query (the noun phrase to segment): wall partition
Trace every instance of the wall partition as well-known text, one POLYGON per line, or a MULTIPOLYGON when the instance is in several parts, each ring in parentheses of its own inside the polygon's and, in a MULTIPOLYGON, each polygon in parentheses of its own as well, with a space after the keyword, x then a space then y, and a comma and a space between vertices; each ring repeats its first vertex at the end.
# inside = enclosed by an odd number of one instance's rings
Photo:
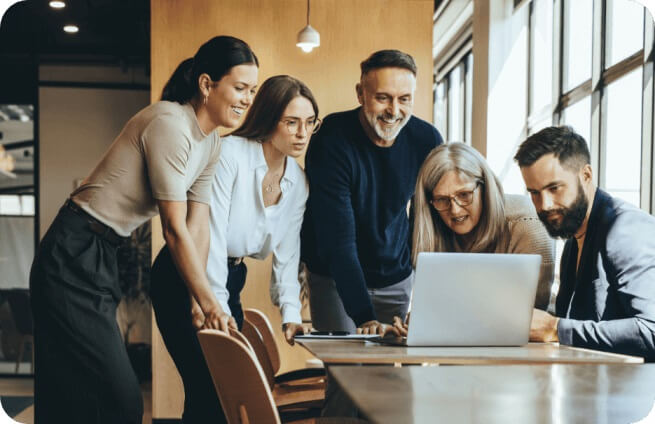
MULTIPOLYGON (((194 54, 200 44, 215 35, 226 34, 241 38, 250 44, 260 59, 260 83, 270 76, 278 74, 288 74, 301 79, 312 89, 318 101, 322 117, 331 112, 353 108, 357 105, 355 86, 359 79, 359 63, 375 50, 393 48, 405 51, 414 56, 419 69, 417 92, 414 109, 416 116, 432 121, 432 59, 431 55, 433 0, 321 0, 311 2, 311 24, 321 35, 321 46, 310 53, 304 53, 295 45, 297 33, 306 25, 306 0, 278 0, 274 1, 252 0, 196 0, 191 7, 185 3, 160 0, 151 0, 152 101, 157 100, 168 77, 180 61, 194 54)), ((153 419, 180 417, 182 402, 179 378, 157 332, 153 330, 153 419)), ((268 292, 271 266, 270 258, 266 261, 248 261, 248 280, 242 298, 244 306, 260 308, 271 318, 275 331, 281 327, 278 309, 271 305, 268 292)), ((282 371, 303 367, 308 355, 299 347, 288 347, 278 331, 277 343, 283 350, 282 371)), ((153 220, 153 255, 157 254, 163 243, 159 220, 153 220)))

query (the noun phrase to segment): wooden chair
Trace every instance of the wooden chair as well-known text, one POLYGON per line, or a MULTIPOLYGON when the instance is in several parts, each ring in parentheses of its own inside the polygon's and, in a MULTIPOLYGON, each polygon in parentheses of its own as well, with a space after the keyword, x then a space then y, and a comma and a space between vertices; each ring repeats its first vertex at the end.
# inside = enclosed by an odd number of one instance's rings
POLYGON ((265 346, 260 333, 254 325, 247 320, 243 320, 242 333, 248 341, 263 371, 266 382, 272 393, 275 404, 279 407, 287 410, 292 409, 302 409, 321 408, 324 400, 325 388, 325 381, 304 380, 299 382, 290 382, 276 383, 272 366, 265 346))
MULTIPOLYGON (((281 422, 272 393, 268 385, 266 377, 254 353, 241 341, 218 330, 201 330, 198 334, 199 340, 226 417, 229 424, 248 424, 253 423, 270 424, 280 424, 281 422)), ((320 419, 302 420, 303 423, 318 423, 322 424, 335 423, 366 423, 356 419, 320 419)))
POLYGON ((325 368, 306 368, 278 374, 281 365, 280 354, 275 339, 274 333, 270 322, 264 313, 256 309, 250 308, 244 309, 244 319, 251 323, 257 329, 265 347, 276 383, 295 382, 299 383, 303 381, 306 383, 324 381, 326 376, 325 368))

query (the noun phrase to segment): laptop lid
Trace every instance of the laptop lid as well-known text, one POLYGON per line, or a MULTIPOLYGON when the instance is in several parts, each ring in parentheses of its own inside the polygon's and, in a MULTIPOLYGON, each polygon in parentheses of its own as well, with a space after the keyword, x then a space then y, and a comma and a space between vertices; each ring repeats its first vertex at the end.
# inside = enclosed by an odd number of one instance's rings
POLYGON ((407 346, 514 346, 526 344, 529 338, 529 332, 541 261, 541 255, 511 254, 436 253, 422 252, 418 255, 412 304, 411 318, 407 339, 407 346))

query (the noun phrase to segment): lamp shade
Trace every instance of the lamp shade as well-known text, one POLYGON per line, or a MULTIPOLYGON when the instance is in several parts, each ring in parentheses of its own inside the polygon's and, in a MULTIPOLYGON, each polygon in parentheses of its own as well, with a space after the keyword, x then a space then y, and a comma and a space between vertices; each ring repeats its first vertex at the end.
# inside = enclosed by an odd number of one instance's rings
POLYGON ((298 33, 297 40, 297 46, 301 48, 305 52, 311 52, 313 48, 320 46, 320 35, 311 25, 307 25, 298 33))

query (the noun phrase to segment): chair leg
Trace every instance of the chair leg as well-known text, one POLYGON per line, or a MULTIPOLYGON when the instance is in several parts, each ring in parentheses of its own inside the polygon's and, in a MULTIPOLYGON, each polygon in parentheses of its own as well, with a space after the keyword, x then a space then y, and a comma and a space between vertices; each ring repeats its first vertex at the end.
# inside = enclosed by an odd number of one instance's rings
POLYGON ((18 374, 21 360, 24 353, 25 340, 25 336, 21 335, 18 354, 16 362, 15 373, 18 374))

